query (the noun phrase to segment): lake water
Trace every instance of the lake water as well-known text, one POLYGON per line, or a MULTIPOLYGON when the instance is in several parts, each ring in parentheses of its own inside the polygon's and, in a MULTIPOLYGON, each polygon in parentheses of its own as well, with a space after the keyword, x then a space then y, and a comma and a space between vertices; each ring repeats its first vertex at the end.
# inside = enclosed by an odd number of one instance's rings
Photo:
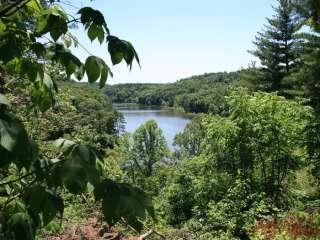
POLYGON ((162 130, 167 141, 169 149, 173 150, 173 142, 175 135, 182 131, 186 125, 191 119, 189 115, 182 113, 178 113, 172 110, 168 109, 162 109, 161 107, 145 106, 138 105, 120 104, 114 104, 116 109, 123 114, 126 123, 125 130, 132 133, 142 124, 151 119, 154 119, 162 130))

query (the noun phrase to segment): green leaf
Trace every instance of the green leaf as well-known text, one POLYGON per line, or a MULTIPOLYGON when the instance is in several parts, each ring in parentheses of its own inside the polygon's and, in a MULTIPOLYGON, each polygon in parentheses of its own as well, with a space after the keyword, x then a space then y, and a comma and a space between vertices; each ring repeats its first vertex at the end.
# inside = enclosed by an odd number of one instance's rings
POLYGON ((120 39, 114 36, 108 36, 107 41, 108 39, 108 50, 111 56, 112 63, 115 65, 118 64, 124 59, 129 67, 131 69, 134 58, 140 65, 139 60, 139 58, 134 48, 130 42, 123 40, 120 39))
MULTIPOLYGON (((46 181, 49 187, 51 187, 55 188, 63 186, 63 178, 61 177, 63 173, 62 172, 62 168, 61 164, 54 164, 51 171, 51 174, 46 176, 46 181)), ((64 160, 60 160, 59 162, 66 161, 64 160)))
POLYGON ((43 17, 39 19, 37 27, 37 32, 40 34, 45 34, 47 31, 46 30, 48 23, 46 16, 43 16, 43 17))
POLYGON ((91 7, 83 7, 85 8, 81 8, 78 12, 78 14, 81 14, 80 20, 84 25, 86 29, 90 28, 91 25, 94 25, 103 27, 107 34, 109 34, 109 30, 107 26, 106 22, 103 15, 100 11, 92 9, 91 7))
POLYGON ((107 222, 111 227, 121 219, 121 217, 125 218, 130 226, 134 227, 138 231, 142 230, 142 225, 139 220, 142 220, 146 218, 146 211, 154 218, 154 212, 152 203, 150 198, 147 197, 142 191, 127 184, 116 183, 116 182, 109 180, 104 180, 103 182, 95 186, 94 194, 97 200, 102 199, 103 212, 107 222))
POLYGON ((96 187, 94 191, 97 200, 102 199, 103 199, 102 208, 103 206, 103 213, 106 220, 109 225, 112 226, 116 224, 121 218, 122 216, 120 206, 120 190, 118 186, 118 185, 111 181, 105 180, 103 183, 97 186, 96 187))
POLYGON ((42 5, 37 1, 39 0, 33 0, 29 1, 26 5, 29 9, 33 10, 33 11, 36 16, 40 16, 43 10, 43 9, 42 5))
POLYGON ((100 25, 91 24, 91 25, 88 30, 88 36, 92 42, 94 40, 95 40, 97 37, 101 45, 103 43, 104 39, 104 32, 102 26, 100 25))
POLYGON ((46 53, 46 49, 44 45, 38 42, 36 42, 32 44, 31 47, 30 47, 37 56, 38 58, 43 57, 44 57, 46 53))
POLYGON ((116 37, 112 36, 108 36, 108 50, 111 56, 112 63, 115 65, 120 63, 123 59, 126 46, 121 40, 116 37))
POLYGON ((44 74, 43 65, 36 62, 36 61, 28 59, 23 59, 21 60, 20 73, 23 74, 27 74, 28 77, 30 81, 34 82, 35 81, 38 79, 42 79, 44 76, 44 74))
POLYGON ((57 41, 61 35, 67 33, 68 29, 67 20, 64 16, 59 13, 51 13, 47 15, 40 19, 38 24, 37 31, 39 35, 43 35, 49 32, 51 37, 55 41, 57 41))
POLYGON ((31 216, 36 216, 40 215, 42 219, 43 225, 45 226, 54 219, 59 213, 61 218, 64 210, 64 206, 63 201, 61 197, 56 195, 51 191, 41 186, 36 186, 30 189, 29 189, 25 195, 25 200, 27 204, 28 208, 29 213, 30 212, 31 216))
POLYGON ((87 183, 86 172, 85 164, 77 159, 68 159, 64 164, 61 170, 61 175, 63 183, 65 186, 71 193, 76 194, 83 192, 86 188, 87 183))
POLYGON ((10 217, 7 224, 8 226, 8 230, 9 234, 13 234, 15 240, 33 240, 35 236, 34 235, 34 231, 32 227, 32 222, 30 218, 27 214, 23 213, 16 213, 10 217))
POLYGON ((53 82, 49 75, 48 76, 45 72, 44 77, 44 78, 39 80, 34 83, 33 88, 31 94, 31 99, 34 105, 39 107, 40 111, 44 112, 53 106, 55 102, 54 96, 55 94, 55 87, 53 82))
POLYGON ((85 67, 88 78, 88 81, 91 83, 96 82, 100 75, 100 66, 97 60, 97 57, 93 56, 89 56, 91 57, 88 57, 85 63, 85 67))
POLYGON ((54 44, 51 48, 52 52, 54 52, 54 53, 51 59, 54 61, 58 62, 63 66, 65 67, 67 74, 69 78, 74 73, 79 80, 83 78, 84 72, 84 67, 81 61, 62 45, 60 44, 54 44))
POLYGON ((6 24, 4 24, 0 19, 0 36, 1 38, 4 34, 5 36, 6 24))
POLYGON ((0 92, 0 105, 4 105, 9 106, 10 104, 6 97, 2 94, 0 92))
POLYGON ((96 162, 97 160, 97 156, 93 149, 87 146, 82 145, 78 145, 73 151, 71 157, 74 159, 81 159, 82 163, 85 165, 86 169, 86 175, 87 179, 90 183, 94 185, 95 184, 99 181, 100 176, 99 171, 98 171, 96 162))
POLYGON ((136 59, 137 62, 140 66, 140 62, 139 57, 133 46, 130 42, 126 42, 126 43, 128 47, 128 52, 126 57, 125 58, 126 63, 130 66, 130 70, 132 68, 132 64, 134 59, 136 59))
POLYGON ((103 43, 105 38, 105 34, 102 27, 100 26, 98 26, 97 37, 101 45, 103 43))
POLYGON ((26 132, 22 124, 14 119, 9 117, 8 115, 2 115, 0 119, 0 133, 1 138, 0 142, 3 147, 9 151, 12 152, 19 149, 19 147, 23 144, 28 141, 28 137, 26 132), (19 142, 20 137, 22 140, 23 138, 23 142, 19 142))
POLYGON ((30 142, 26 131, 22 123, 14 117, 4 112, 0 113, 0 152, 1 156, 0 161, 0 165, 4 165, 10 161, 15 161, 19 168, 24 167, 29 168, 33 159, 33 149, 30 142))
POLYGON ((97 36, 97 26, 95 25, 91 25, 89 28, 88 32, 88 36, 91 41, 93 41, 97 36))
POLYGON ((76 194, 82 192, 86 189, 88 182, 95 184, 99 181, 100 174, 99 173, 96 162, 97 157, 93 150, 86 146, 80 145, 76 145, 69 148, 73 149, 68 153, 67 160, 63 164, 61 169, 59 169, 59 175, 62 179, 62 181, 66 188, 72 193, 76 194))
POLYGON ((88 78, 89 83, 93 83, 97 81, 99 78, 100 76, 99 84, 101 88, 104 87, 106 82, 109 75, 109 73, 112 77, 112 72, 111 72, 109 67, 108 66, 101 58, 95 56, 91 56, 87 58, 85 65, 85 67, 88 78))
POLYGON ((5 63, 6 63, 17 57, 17 58, 21 57, 24 51, 24 45, 20 42, 24 40, 23 39, 22 37, 18 38, 17 34, 11 32, 1 37, 0 46, 0 61, 2 61, 5 63))
POLYGON ((113 52, 115 53, 111 54, 111 58, 112 62, 114 65, 118 64, 123 60, 124 56, 122 52, 113 52))
POLYGON ((54 142, 54 146, 58 148, 61 152, 69 154, 76 145, 76 143, 72 141, 63 139, 58 139, 54 142))
POLYGON ((82 14, 80 18, 85 27, 85 29, 88 29, 88 36, 91 41, 95 40, 97 37, 99 41, 101 45, 102 44, 105 38, 105 31, 108 36, 110 33, 103 15, 102 13, 89 7, 85 7, 81 9, 80 9, 78 13, 78 14, 82 14))
POLYGON ((99 84, 99 87, 102 88, 105 86, 109 73, 109 69, 105 67, 106 68, 101 69, 101 76, 99 84))
POLYGON ((52 38, 56 41, 58 40, 60 36, 67 33, 68 29, 67 23, 65 19, 59 16, 51 15, 50 16, 48 22, 50 30, 50 34, 52 38))

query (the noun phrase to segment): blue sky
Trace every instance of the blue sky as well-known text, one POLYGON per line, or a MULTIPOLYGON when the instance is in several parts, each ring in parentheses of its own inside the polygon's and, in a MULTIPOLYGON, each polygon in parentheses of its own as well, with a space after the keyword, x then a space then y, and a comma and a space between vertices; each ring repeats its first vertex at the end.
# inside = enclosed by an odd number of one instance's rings
MULTIPOLYGON (((246 50, 254 48, 252 41, 257 31, 261 29, 266 22, 265 18, 272 16, 273 11, 271 6, 276 4, 276 0, 154 0, 96 0, 92 2, 87 0, 69 1, 75 7, 90 6, 99 10, 104 14, 112 34, 130 41, 135 47, 141 60, 141 70, 136 63, 130 72, 125 63, 113 67, 114 78, 108 80, 108 84, 136 82, 158 82, 162 83, 173 82, 182 78, 207 72, 228 71, 238 70, 242 67, 246 67, 254 59, 246 50)), ((92 54, 102 57, 111 65, 105 44, 101 46, 96 42, 91 43, 86 36, 83 29, 79 28, 73 32, 79 40, 92 54)), ((78 48, 73 50, 83 61, 88 54, 83 50, 78 48)), ((78 9, 62 4, 70 13, 75 13, 78 9)))

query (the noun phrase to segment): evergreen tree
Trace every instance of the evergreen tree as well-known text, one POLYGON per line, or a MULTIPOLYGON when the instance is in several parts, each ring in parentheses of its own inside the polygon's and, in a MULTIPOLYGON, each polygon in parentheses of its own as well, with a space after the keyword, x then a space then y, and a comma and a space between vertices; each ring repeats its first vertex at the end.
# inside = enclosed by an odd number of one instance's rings
POLYGON ((305 88, 306 94, 310 99, 310 102, 320 117, 320 80, 319 76, 320 72, 320 9, 320 0, 294 0, 295 12, 298 18, 299 18, 303 21, 305 25, 310 27, 310 31, 308 33, 300 34, 300 38, 302 39, 302 46, 301 63, 299 67, 293 77, 299 79, 303 82, 305 88))
POLYGON ((294 37, 300 27, 298 20, 294 17, 294 10, 290 0, 278 0, 279 4, 278 8, 274 8, 276 14, 271 18, 267 18, 268 24, 263 32, 259 32, 254 42, 256 46, 256 50, 250 52, 254 55, 259 58, 262 66, 259 70, 259 73, 255 72, 256 74, 255 78, 256 84, 262 84, 263 90, 272 91, 278 91, 282 89, 282 87, 284 77, 288 75, 290 71, 296 64, 298 60, 298 50, 296 46, 298 40, 294 37), (257 82, 261 81, 261 83, 257 82))
POLYGON ((293 1, 296 11, 300 18, 304 20, 306 20, 306 24, 312 27, 313 31, 318 32, 320 32, 320 1, 318 0, 293 0, 293 1))
POLYGON ((313 32, 302 34, 301 38, 303 39, 303 53, 301 57, 301 61, 302 63, 293 77, 301 80, 304 85, 306 94, 310 100, 311 105, 315 111, 314 117, 307 128, 307 148, 312 172, 317 180, 318 185, 320 185, 320 133, 320 60, 320 0, 295 0, 294 2, 296 9, 296 13, 313 32))

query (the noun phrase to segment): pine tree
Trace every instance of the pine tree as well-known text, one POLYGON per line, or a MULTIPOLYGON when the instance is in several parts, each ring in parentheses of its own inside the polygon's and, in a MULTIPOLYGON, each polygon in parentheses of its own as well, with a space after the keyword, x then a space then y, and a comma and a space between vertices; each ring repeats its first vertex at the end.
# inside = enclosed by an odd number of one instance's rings
POLYGON ((294 0, 297 16, 301 18, 305 25, 309 26, 311 31, 302 35, 303 43, 303 53, 301 57, 301 61, 302 63, 294 77, 301 80, 304 84, 306 94, 310 100, 310 104, 314 108, 315 114, 309 125, 306 129, 307 135, 307 141, 308 159, 309 159, 312 172, 320 187, 320 119, 320 34, 320 0, 294 0))
POLYGON ((320 1, 318 0, 293 0, 293 3, 295 7, 296 11, 300 18, 301 18, 306 21, 304 22, 311 27, 313 31, 320 33, 320 1))
POLYGON ((304 89, 306 93, 305 95, 310 99, 310 103, 316 111, 318 116, 320 117, 320 49, 320 0, 293 0, 295 11, 296 16, 301 19, 304 24, 309 27, 309 31, 306 33, 299 34, 301 41, 302 53, 300 57, 301 59, 301 63, 294 74, 292 74, 292 78, 299 79, 303 84, 304 89))
POLYGON ((274 8, 276 14, 271 18, 267 18, 268 23, 263 32, 259 32, 254 42, 253 42, 256 46, 256 50, 250 52, 260 60, 262 67, 261 67, 256 79, 256 85, 263 85, 263 90, 272 91, 281 91, 284 77, 288 75, 291 70, 296 64, 298 60, 298 51, 296 44, 298 40, 294 37, 300 27, 299 22, 294 15, 294 10, 290 0, 278 0, 279 4, 278 8, 274 8))

